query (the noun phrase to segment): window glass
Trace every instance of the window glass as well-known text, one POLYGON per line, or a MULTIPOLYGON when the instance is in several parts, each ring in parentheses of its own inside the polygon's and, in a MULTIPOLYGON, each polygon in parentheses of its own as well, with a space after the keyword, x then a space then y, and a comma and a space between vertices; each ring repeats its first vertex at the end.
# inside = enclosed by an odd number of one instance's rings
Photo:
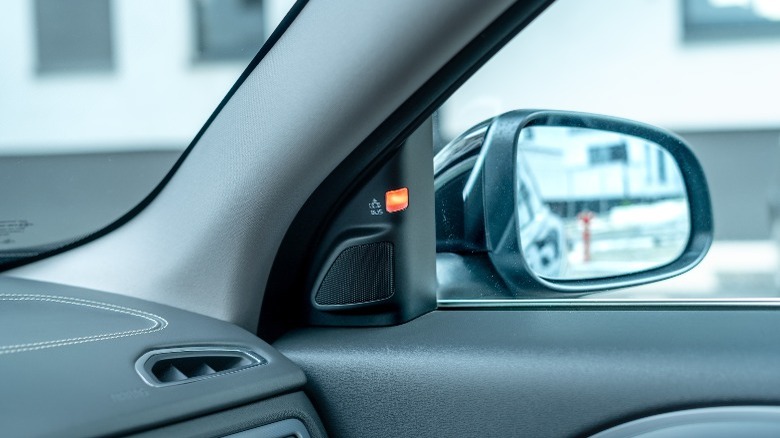
POLYGON ((251 59, 293 4, 293 0, 217 0, 16 0, 0 4, 0 242, 0 263, 15 260, 66 244, 105 227, 135 207, 158 184, 227 93, 251 59), (196 62, 202 58, 210 58, 208 63, 196 62))
POLYGON ((35 19, 37 67, 40 72, 84 71, 109 70, 113 68, 113 55, 111 6, 110 2, 103 0, 35 0, 35 19))
POLYGON ((770 36, 775 37, 780 35, 780 4, 775 0, 683 0, 682 10, 683 28, 683 34, 685 39, 692 42, 712 39, 738 39, 770 36))
MULTIPOLYGON (((764 33, 753 38, 691 40, 692 26, 711 26, 722 30, 739 25, 742 29, 762 27, 776 29, 780 19, 780 2, 751 0, 557 0, 460 88, 437 112, 437 150, 471 127, 498 114, 517 109, 540 108, 598 113, 640 121, 673 131, 687 141, 704 168, 711 194, 716 238, 705 260, 690 272, 669 280, 644 286, 602 293, 597 297, 614 298, 723 298, 780 296, 780 115, 776 102, 780 101, 780 62, 775 61, 780 41, 764 33)), ((635 173, 658 188, 680 186, 676 165, 668 155, 644 146, 628 149, 625 144, 598 144, 586 152, 591 166, 630 167, 636 153, 649 157, 635 173)), ((679 208, 679 204, 667 203, 646 214, 660 217, 679 208)), ((597 215, 593 223, 598 225, 598 208, 612 210, 613 205, 589 206, 597 215)), ((559 216, 566 209, 550 204, 548 209, 559 216)))
POLYGON ((244 59, 251 58, 257 50, 257 41, 262 41, 264 34, 264 9, 262 0, 194 0, 197 31, 197 58, 203 60, 244 59))

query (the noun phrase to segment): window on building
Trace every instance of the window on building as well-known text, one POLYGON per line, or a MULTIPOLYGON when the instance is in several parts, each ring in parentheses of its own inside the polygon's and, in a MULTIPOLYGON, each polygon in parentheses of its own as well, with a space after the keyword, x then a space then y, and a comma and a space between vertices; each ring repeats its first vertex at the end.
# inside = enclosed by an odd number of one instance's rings
POLYGON ((114 67, 114 61, 112 45, 111 2, 104 0, 35 0, 35 32, 37 40, 37 68, 40 73, 69 72, 83 72, 110 70, 114 67))
POLYGON ((194 0, 196 24, 196 59, 201 60, 244 60, 253 57, 265 40, 264 11, 262 0, 194 0))
POLYGON ((664 184, 667 182, 666 161, 666 156, 663 150, 659 149, 657 151, 658 173, 658 179, 659 183, 664 184))
POLYGON ((775 0, 682 0, 683 24, 683 31, 684 39, 688 41, 719 39, 731 39, 772 36, 780 36, 780 2, 775 0))
POLYGON ((604 145, 591 147, 588 151, 590 165, 612 163, 616 162, 627 163, 627 149, 625 143, 618 143, 620 144, 604 145))

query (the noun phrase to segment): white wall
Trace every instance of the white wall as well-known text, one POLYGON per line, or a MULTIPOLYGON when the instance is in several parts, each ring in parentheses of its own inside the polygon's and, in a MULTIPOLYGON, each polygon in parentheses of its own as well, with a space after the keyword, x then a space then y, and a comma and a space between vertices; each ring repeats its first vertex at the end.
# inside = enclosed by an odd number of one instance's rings
MULTIPOLYGON (((33 0, 5 0, 0 7, 0 145, 0 154, 16 154, 118 150, 146 150, 158 148, 183 148, 188 144, 239 76, 248 61, 221 63, 199 63, 194 61, 194 23, 192 3, 188 0, 114 0, 112 5, 115 67, 113 72, 97 73, 37 74, 36 65, 33 0)), ((293 0, 268 0, 266 9, 268 33, 273 30, 292 4, 293 0)))
MULTIPOLYGON (((451 138, 481 120, 511 109, 535 107, 586 111, 621 116, 680 130, 775 128, 780 126, 780 61, 780 39, 688 44, 682 42, 679 0, 559 0, 506 47, 444 105, 441 121, 445 136, 451 138)), ((113 0, 116 69, 112 73, 40 75, 35 71, 33 0, 5 0, 0 15, 0 154, 63 151, 169 147, 187 145, 244 68, 243 63, 198 63, 193 61, 194 31, 190 0, 113 0)), ((293 0, 268 0, 266 9, 269 33, 287 12, 293 0)))
POLYGON ((479 121, 508 110, 522 108, 566 109, 613 115, 638 120, 680 131, 765 128, 777 128, 780 123, 780 39, 773 39, 687 44, 682 41, 681 9, 679 0, 558 0, 495 57, 446 103, 441 118, 444 135, 451 138, 479 121))

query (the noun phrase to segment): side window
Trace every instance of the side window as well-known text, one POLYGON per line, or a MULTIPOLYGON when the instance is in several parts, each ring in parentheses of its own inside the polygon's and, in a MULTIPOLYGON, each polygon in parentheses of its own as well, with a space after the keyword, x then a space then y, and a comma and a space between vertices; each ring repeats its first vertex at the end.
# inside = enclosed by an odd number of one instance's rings
MULTIPOLYGON (((589 298, 695 299, 744 297, 743 285, 750 285, 751 297, 780 297, 780 147, 780 113, 775 108, 780 96, 780 63, 771 61, 780 46, 780 10, 770 2, 695 0, 602 0, 595 2, 558 0, 500 51, 443 104, 437 112, 436 152, 451 153, 446 146, 463 132, 507 112, 524 109, 545 109, 594 113, 634 120, 670 130, 689 144, 707 176, 714 218, 714 241, 704 262, 689 272, 661 283, 595 294, 589 298)), ((688 237, 684 224, 691 219, 682 169, 669 153, 642 138, 601 134, 589 129, 533 134, 527 129, 519 140, 524 178, 517 183, 517 221, 529 230, 521 233, 522 246, 535 244, 541 257, 560 264, 550 278, 567 275, 584 266, 595 271, 631 266, 641 269, 674 258, 688 237), (542 224, 530 232, 532 222, 542 224), (551 168, 565 169, 557 175, 551 168)), ((440 244, 440 252, 457 252, 457 248, 440 244)))

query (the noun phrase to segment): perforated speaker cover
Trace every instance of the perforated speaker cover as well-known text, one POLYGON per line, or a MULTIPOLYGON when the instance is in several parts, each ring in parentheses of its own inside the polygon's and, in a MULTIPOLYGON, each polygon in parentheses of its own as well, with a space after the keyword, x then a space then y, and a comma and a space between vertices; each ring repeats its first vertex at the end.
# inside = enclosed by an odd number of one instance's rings
POLYGON ((366 303, 384 300, 391 297, 394 293, 394 276, 393 267, 394 263, 393 244, 389 242, 379 242, 349 247, 342 251, 330 267, 321 284, 315 296, 315 301, 318 305, 327 306, 348 305, 366 303))

